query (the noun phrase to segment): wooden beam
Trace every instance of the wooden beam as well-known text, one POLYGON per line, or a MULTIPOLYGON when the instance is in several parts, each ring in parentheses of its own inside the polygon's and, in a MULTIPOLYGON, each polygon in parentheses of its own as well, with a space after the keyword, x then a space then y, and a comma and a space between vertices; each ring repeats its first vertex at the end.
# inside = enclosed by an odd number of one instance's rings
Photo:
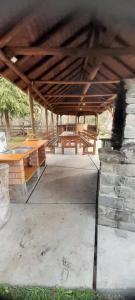
POLYGON ((89 84, 89 83, 93 85, 102 84, 116 84, 120 82, 120 80, 111 80, 95 81, 72 81, 56 80, 35 80, 37 81, 33 81, 33 84, 39 85, 41 84, 45 84, 60 85, 84 85, 89 84))
POLYGON ((25 27, 26 23, 26 20, 27 22, 26 18, 19 23, 16 24, 18 25, 16 25, 9 31, 3 35, 0 39, 0 48, 2 48, 6 46, 14 37, 15 36, 19 33, 23 26, 24 25, 25 27))
MULTIPOLYGON (((68 109, 71 110, 88 111, 95 109, 93 108, 98 108, 98 105, 97 105, 93 107, 92 106, 88 107, 73 106, 70 106, 66 107, 68 106, 57 107, 57 110, 60 111, 65 109, 68 110, 68 109)), ((100 105, 99 107, 101 107, 100 105)), ((55 112, 55 109, 54 110, 55 112)))
POLYGON ((28 87, 31 87, 31 91, 32 89, 38 96, 42 101, 43 104, 44 102, 46 106, 51 108, 51 105, 50 104, 40 92, 36 87, 32 86, 31 82, 30 81, 27 76, 22 73, 17 66, 14 65, 6 56, 2 50, 0 50, 0 58, 13 72, 25 82, 28 87))
POLYGON ((81 97, 88 98, 103 97, 108 97, 117 95, 113 93, 111 94, 86 94, 82 95, 78 94, 62 94, 64 95, 60 94, 46 94, 46 96, 44 97, 49 98, 57 98, 55 97, 62 98, 77 98, 81 97))
POLYGON ((106 56, 116 56, 135 55, 135 47, 119 47, 111 48, 105 47, 101 46, 103 47, 83 48, 73 48, 59 47, 55 48, 43 47, 14 47, 6 48, 5 50, 7 54, 13 53, 14 55, 33 56, 59 55, 66 56, 85 57, 106 56))
POLYGON ((53 127, 54 125, 54 119, 53 112, 51 112, 51 121, 53 127))
POLYGON ((48 111, 46 107, 45 108, 45 121, 47 136, 48 134, 48 111))
MULTIPOLYGON (((97 74, 101 67, 103 59, 103 57, 101 51, 97 57, 96 55, 96 59, 94 65, 91 70, 88 76, 88 80, 93 81, 96 77, 97 74)), ((116 33, 112 33, 108 30, 107 30, 104 36, 104 38, 102 42, 102 48, 100 49, 107 49, 108 46, 110 47, 116 35, 116 33)), ((87 94, 88 91, 91 85, 91 83, 87 83, 89 84, 86 84, 83 90, 83 94, 87 94)), ((84 98, 84 96, 83 96, 80 98, 80 102, 83 102, 84 98)), ((92 48, 88 49, 92 51, 94 49, 92 48)), ((108 49, 112 49, 110 48, 109 48, 108 49)), ((92 61, 92 58, 91 59, 92 61)), ((93 64, 93 61, 92 62, 93 64)))
POLYGON ((35 125, 34 121, 33 108, 33 99, 32 94, 30 89, 28 89, 28 97, 29 101, 30 115, 31 125, 32 129, 32 133, 35 134, 35 125))
MULTIPOLYGON (((57 102, 55 103, 54 101, 54 106, 61 105, 79 105, 80 104, 79 100, 78 102, 72 101, 74 102, 57 102)), ((100 101, 102 100, 98 101, 88 101, 83 104, 85 106, 93 104, 102 104, 104 101, 100 101)), ((106 103, 108 101, 106 100, 105 100, 106 103)))

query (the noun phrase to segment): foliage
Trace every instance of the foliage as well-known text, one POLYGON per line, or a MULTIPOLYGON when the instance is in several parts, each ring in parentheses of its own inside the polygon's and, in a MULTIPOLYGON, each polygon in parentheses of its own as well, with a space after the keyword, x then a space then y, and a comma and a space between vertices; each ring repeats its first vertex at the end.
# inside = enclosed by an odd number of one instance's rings
POLYGON ((106 110, 106 111, 99 115, 98 120, 98 126, 99 130, 100 134, 99 132, 100 137, 104 137, 102 136, 110 138, 111 137, 112 125, 112 116, 110 112, 106 110))
POLYGON ((113 300, 124 299, 119 294, 113 296, 111 295, 104 295, 96 293, 94 291, 87 289, 65 289, 59 288, 53 289, 37 287, 12 287, 5 285, 1 285, 0 288, 0 296, 6 297, 5 298, 5 300, 56 300, 113 300))
POLYGON ((11 116, 18 116, 23 117, 27 115, 28 113, 28 104, 27 95, 21 91, 21 90, 4 78, 2 77, 0 77, 0 111, 3 116, 6 112, 10 113, 11 116))

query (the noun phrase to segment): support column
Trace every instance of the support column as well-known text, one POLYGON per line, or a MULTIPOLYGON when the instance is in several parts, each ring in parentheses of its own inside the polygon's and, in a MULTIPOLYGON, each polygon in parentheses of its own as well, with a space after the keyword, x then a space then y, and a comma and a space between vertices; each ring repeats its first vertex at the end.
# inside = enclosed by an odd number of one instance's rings
POLYGON ((46 107, 45 108, 45 121, 47 136, 48 134, 48 111, 46 107))
POLYGON ((79 115, 78 117, 78 125, 79 123, 79 115))
POLYGON ((31 125, 32 129, 32 133, 35 134, 35 126, 34 122, 33 107, 33 99, 30 88, 28 91, 29 104, 30 112, 31 125))
POLYGON ((84 116, 84 125, 85 123, 85 114, 84 116))
POLYGON ((54 123, 53 112, 51 112, 51 122, 53 127, 54 127, 54 123))
POLYGON ((75 124, 77 124, 77 114, 75 117, 75 124))
POLYGON ((62 125, 62 115, 60 115, 60 125, 62 125))
POLYGON ((56 131, 58 137, 58 115, 57 113, 56 120, 56 131))
POLYGON ((97 130, 97 135, 98 133, 98 114, 96 114, 95 117, 95 122, 97 130))

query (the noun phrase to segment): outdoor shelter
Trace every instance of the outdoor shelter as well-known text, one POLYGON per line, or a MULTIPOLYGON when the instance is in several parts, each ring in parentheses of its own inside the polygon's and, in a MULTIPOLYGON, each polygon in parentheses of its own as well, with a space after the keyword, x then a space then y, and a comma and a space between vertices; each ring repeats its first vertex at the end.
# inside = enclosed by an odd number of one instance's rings
MULTIPOLYGON (((4 242, 0 247, 1 255, 0 260, 2 281, 6 280, 11 284, 29 284, 52 286, 59 285, 65 287, 83 287, 104 289, 117 288, 134 288, 135 268, 135 261, 134 257, 135 247, 134 237, 135 231, 135 132, 135 24, 134 18, 135 3, 131 1, 117 1, 117 6, 111 1, 64 0, 60 1, 26 0, 22 2, 5 0, 0 11, 0 74, 28 94, 32 130, 35 134, 35 122, 33 112, 33 99, 45 108, 45 115, 47 136, 44 132, 44 141, 26 141, 19 144, 30 147, 28 153, 18 156, 13 164, 12 154, 5 158, 5 154, 1 154, 2 162, 11 162, 10 166, 9 177, 13 193, 17 195, 13 204, 13 216, 0 234, 0 239, 4 242), (62 135, 61 128, 68 128, 62 122, 62 115, 73 115, 76 123, 72 125, 75 153, 83 140, 83 154, 88 154, 89 140, 88 133, 76 133, 74 128, 79 128, 79 117, 83 116, 84 124, 86 116, 95 115, 94 131, 98 122, 98 115, 108 109, 114 118, 113 125, 113 143, 109 149, 100 149, 100 162, 97 156, 83 155, 63 155, 55 151, 55 144, 60 142, 56 136, 60 136, 63 154, 66 147, 65 136, 69 143, 69 136, 62 135), (56 114, 57 132, 48 134, 48 111, 51 111, 52 123, 56 114), (26 190, 26 182, 36 176, 36 185, 32 186, 32 191, 26 190), (47 147, 50 134, 50 147, 53 153, 47 154, 48 164, 47 169, 45 151, 47 147), (43 164, 43 172, 38 171, 43 164), (32 156, 27 160, 27 154, 32 156), (15 265, 15 275, 12 269, 15 265), (26 191, 28 196, 26 201, 26 191)), ((94 142, 92 155, 96 152, 94 142)))
POLYGON ((58 4, 56 1, 42 2, 44 1, 27 1, 27 3, 20 4, 13 9, 14 13, 11 12, 10 5, 7 0, 2 4, 2 8, 0 13, 1 25, 0 31, 1 35, 0 42, 0 71, 1 75, 7 78, 26 92, 29 92, 29 97, 32 127, 34 132, 33 106, 32 104, 33 98, 46 108, 46 120, 47 118, 47 108, 58 115, 69 114, 78 116, 91 114, 98 115, 107 109, 111 109, 114 105, 117 92, 117 86, 120 80, 134 77, 135 57, 135 45, 134 30, 132 14, 134 7, 127 3, 121 7, 119 1, 117 4, 117 12, 113 9, 112 2, 103 1, 102 5, 106 8, 106 14, 103 13, 101 5, 96 0, 93 5, 91 1, 84 1, 82 7, 81 2, 75 0, 72 4, 68 1, 63 1, 58 4), (120 8, 120 14, 118 17, 118 13, 120 8))

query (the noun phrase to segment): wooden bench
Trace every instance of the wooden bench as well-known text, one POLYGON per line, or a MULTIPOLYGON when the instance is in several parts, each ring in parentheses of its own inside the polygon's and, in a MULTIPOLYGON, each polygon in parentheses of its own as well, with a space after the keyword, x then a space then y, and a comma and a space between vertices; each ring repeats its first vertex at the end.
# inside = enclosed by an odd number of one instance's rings
POLYGON ((48 143, 46 147, 46 154, 47 152, 55 154, 55 148, 58 142, 58 138, 56 136, 52 138, 48 143), (49 148, 49 152, 48 150, 49 148))
POLYGON ((83 154, 91 154, 95 155, 96 151, 96 134, 94 133, 90 133, 86 130, 82 130, 84 131, 80 132, 80 140, 83 146, 83 154), (89 151, 89 148, 92 148, 92 151, 89 151))
POLYGON ((74 148, 75 150, 75 154, 77 154, 77 139, 74 137, 71 136, 67 137, 62 137, 61 142, 62 150, 62 154, 64 154, 64 149, 67 148, 74 148))

